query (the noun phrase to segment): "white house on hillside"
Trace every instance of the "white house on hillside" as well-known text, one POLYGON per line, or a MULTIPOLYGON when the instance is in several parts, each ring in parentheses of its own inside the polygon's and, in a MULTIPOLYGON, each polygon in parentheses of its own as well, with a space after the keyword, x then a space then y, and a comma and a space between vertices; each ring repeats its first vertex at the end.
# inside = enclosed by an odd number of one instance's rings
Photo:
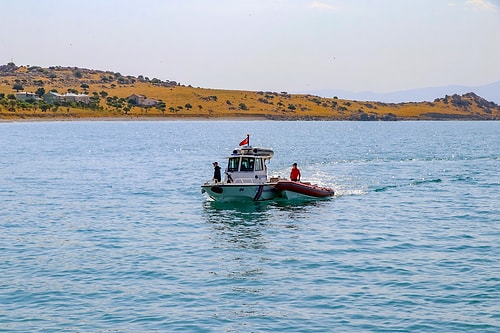
POLYGON ((60 94, 55 92, 49 92, 43 95, 43 97, 44 101, 52 104, 56 102, 64 102, 64 98, 63 95, 60 94))
POLYGON ((52 104, 56 102, 80 102, 84 104, 88 104, 90 103, 90 99, 89 95, 83 94, 78 94, 68 93, 63 95, 55 92, 49 92, 44 95, 43 96, 44 101, 45 101, 52 104))
POLYGON ((80 102, 84 104, 88 104, 90 103, 90 99, 89 95, 83 94, 78 94, 68 93, 64 95, 64 98, 66 102, 80 102))
POLYGON ((158 101, 153 99, 149 99, 146 97, 147 96, 134 94, 130 96, 129 95, 128 99, 134 101, 136 105, 141 106, 154 106, 158 104, 160 102, 158 101))
POLYGON ((23 101, 32 100, 40 100, 40 99, 35 93, 27 92, 20 92, 16 93, 16 99, 19 100, 23 101))

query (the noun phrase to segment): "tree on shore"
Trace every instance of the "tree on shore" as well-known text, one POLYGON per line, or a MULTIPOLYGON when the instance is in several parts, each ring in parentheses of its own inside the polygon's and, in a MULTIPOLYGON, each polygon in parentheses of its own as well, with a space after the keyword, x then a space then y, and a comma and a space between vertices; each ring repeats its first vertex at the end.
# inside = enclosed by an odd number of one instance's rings
POLYGON ((15 83, 12 88, 18 92, 21 90, 24 90, 24 88, 21 83, 15 83))
POLYGON ((45 93, 46 92, 44 88, 42 86, 40 89, 39 87, 35 93, 38 97, 42 97, 45 93))

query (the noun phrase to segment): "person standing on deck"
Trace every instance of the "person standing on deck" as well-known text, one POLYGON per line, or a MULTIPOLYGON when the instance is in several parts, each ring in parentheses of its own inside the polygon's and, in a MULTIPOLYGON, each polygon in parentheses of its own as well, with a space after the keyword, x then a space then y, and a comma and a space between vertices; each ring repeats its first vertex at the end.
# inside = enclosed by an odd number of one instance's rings
POLYGON ((217 182, 221 182, 221 168, 222 167, 218 166, 218 162, 214 162, 213 164, 214 168, 214 174, 213 179, 217 181, 217 182))
POLYGON ((300 181, 301 175, 300 171, 297 166, 297 163, 293 163, 292 169, 290 175, 290 179, 293 181, 300 181))

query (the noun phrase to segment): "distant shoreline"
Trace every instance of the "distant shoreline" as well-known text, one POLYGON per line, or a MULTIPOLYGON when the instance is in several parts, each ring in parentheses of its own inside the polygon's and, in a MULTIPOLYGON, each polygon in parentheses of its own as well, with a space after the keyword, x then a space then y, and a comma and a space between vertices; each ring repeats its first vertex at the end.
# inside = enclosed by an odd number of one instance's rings
MULTIPOLYGON (((83 121, 186 121, 237 121, 248 121, 271 120, 264 117, 188 117, 179 116, 165 117, 156 117, 138 116, 136 117, 40 117, 18 118, 0 118, 0 123, 21 122, 60 122, 83 121)), ((294 119, 285 119, 282 121, 289 121, 294 119)))
MULTIPOLYGON (((106 122, 126 121, 126 122, 159 121, 335 121, 344 122, 361 121, 363 120, 349 119, 336 119, 324 117, 316 117, 312 119, 308 117, 304 118, 296 117, 291 117, 279 118, 251 116, 249 117, 237 117, 232 116, 224 117, 207 117, 185 116, 158 117, 154 116, 150 117, 146 116, 137 116, 135 117, 39 117, 17 118, 0 118, 0 123, 31 122, 76 122, 80 121, 97 122, 97 121, 106 122)), ((421 121, 429 122, 444 121, 498 121, 498 119, 478 119, 456 118, 428 119, 418 118, 410 117, 412 118, 399 118, 391 122, 421 121)), ((362 121, 365 122, 375 122, 373 121, 362 121)), ((390 122, 392 121, 382 121, 385 122, 390 122)), ((380 122, 382 120, 376 120, 380 122)))
POLYGON ((287 92, 231 90, 204 88, 181 85, 175 81, 152 79, 142 77, 124 76, 118 73, 73 67, 63 67, 17 66, 13 63, 0 66, 0 122, 13 121, 92 121, 97 120, 112 121, 207 120, 265 120, 288 121, 397 121, 420 120, 500 120, 500 106, 477 95, 473 92, 436 97, 432 102, 387 103, 372 101, 342 99, 336 96, 329 98, 306 94, 291 94, 287 92))

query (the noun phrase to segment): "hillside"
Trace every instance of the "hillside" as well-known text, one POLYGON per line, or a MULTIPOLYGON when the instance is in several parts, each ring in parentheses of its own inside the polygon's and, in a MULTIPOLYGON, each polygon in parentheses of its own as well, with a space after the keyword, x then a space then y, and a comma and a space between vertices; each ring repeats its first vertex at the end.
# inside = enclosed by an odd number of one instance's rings
POLYGON ((126 76, 113 72, 71 67, 57 67, 43 68, 36 66, 20 66, 11 63, 0 66, 0 119, 15 119, 130 118, 144 117, 179 118, 185 117, 208 118, 257 118, 283 120, 409 120, 413 119, 424 120, 452 119, 473 120, 500 120, 500 106, 486 100, 473 93, 436 98, 434 102, 398 103, 365 102, 336 98, 326 98, 310 95, 290 94, 286 92, 267 92, 220 90, 194 87, 182 85, 174 81, 164 81, 154 78, 126 76), (90 103, 62 102, 51 104, 37 98, 24 101, 16 100, 16 92, 36 93, 40 97, 49 91, 56 91, 60 93, 86 94, 90 96, 90 103), (153 106, 141 105, 128 98, 135 93, 155 102, 153 106))

